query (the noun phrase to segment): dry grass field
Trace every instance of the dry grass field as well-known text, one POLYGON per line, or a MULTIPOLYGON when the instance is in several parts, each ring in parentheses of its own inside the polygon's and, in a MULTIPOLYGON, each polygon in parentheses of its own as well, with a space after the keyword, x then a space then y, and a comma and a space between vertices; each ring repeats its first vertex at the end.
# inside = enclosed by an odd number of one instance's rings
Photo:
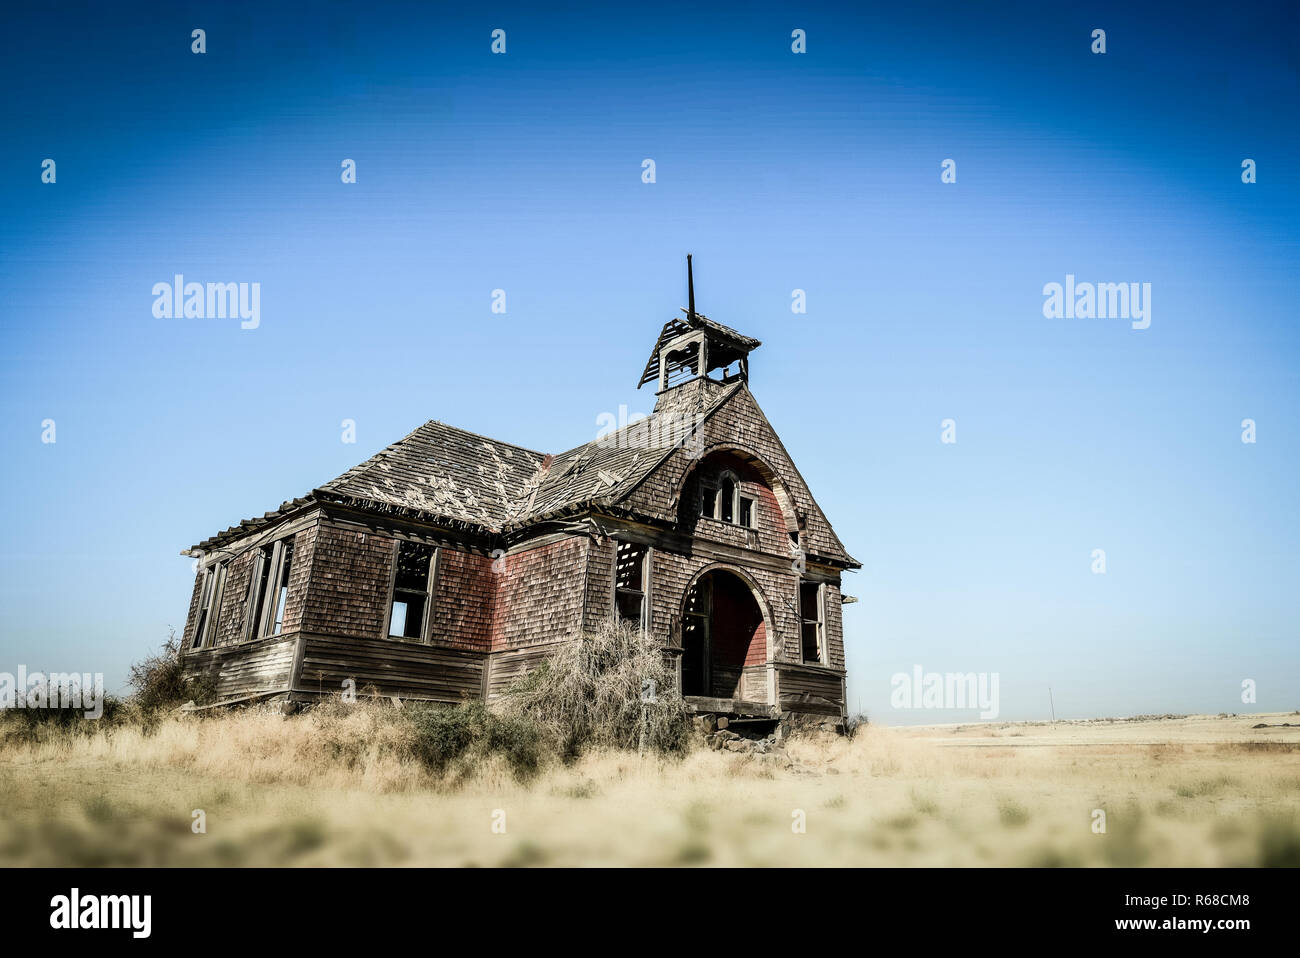
POLYGON ((435 776, 395 748, 393 728, 363 706, 350 715, 241 713, 166 718, 147 734, 135 726, 35 743, 6 739, 0 747, 0 865, 70 865, 814 866, 999 865, 1300 865, 1300 717, 1295 714, 897 728, 866 726, 853 738, 796 739, 788 745, 788 761, 697 749, 682 759, 644 758, 625 752, 594 752, 569 765, 552 763, 523 783, 498 758, 435 776), (206 832, 192 831, 193 811, 204 812, 206 832), (1094 832, 1094 810, 1105 812, 1105 833, 1094 832))

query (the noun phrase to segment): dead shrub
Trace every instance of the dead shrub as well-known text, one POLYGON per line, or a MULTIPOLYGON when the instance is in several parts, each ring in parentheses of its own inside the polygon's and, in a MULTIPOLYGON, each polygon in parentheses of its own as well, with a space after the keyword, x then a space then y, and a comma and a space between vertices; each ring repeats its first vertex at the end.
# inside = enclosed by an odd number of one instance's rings
POLYGON ((675 677, 657 640, 633 624, 610 623, 561 646, 548 660, 516 682, 502 698, 501 714, 526 718, 550 740, 564 758, 572 759, 591 746, 684 755, 690 746, 690 713, 676 688, 675 677))
POLYGON ((175 631, 171 630, 168 638, 159 649, 129 667, 127 682, 132 689, 131 704, 147 715, 166 709, 176 708, 191 700, 202 705, 211 700, 215 693, 215 683, 210 679, 185 678, 180 661, 180 643, 176 636, 175 631))

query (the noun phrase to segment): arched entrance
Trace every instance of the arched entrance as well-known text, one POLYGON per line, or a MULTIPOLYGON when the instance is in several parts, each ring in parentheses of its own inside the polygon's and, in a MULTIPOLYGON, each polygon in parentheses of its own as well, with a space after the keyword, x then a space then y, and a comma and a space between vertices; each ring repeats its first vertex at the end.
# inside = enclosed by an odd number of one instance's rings
POLYGON ((767 630, 762 609, 749 583, 733 572, 718 567, 699 577, 687 593, 683 606, 681 675, 683 695, 759 701, 766 701, 767 630))

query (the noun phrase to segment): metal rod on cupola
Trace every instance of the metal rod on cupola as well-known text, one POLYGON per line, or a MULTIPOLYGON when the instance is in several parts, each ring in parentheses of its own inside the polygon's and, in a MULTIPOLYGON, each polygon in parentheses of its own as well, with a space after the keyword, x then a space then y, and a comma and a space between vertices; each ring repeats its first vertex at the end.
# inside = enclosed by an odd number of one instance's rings
POLYGON ((688 317, 693 324, 695 316, 695 304, 693 284, 693 278, 692 257, 690 253, 687 255, 688 271, 688 317))

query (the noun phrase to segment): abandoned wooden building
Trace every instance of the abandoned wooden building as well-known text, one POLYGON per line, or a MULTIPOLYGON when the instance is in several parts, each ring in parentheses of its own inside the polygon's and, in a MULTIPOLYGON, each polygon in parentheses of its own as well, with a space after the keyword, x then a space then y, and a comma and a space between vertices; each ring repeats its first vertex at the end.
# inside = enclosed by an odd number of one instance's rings
POLYGON ((659 638, 674 661, 682 695, 699 711, 842 722, 846 710, 841 573, 860 567, 841 543, 748 387, 749 354, 761 343, 696 313, 692 287, 690 308, 662 328, 638 385, 658 385, 653 414, 563 453, 551 456, 430 421, 341 476, 257 519, 246 520, 184 551, 199 563, 181 649, 185 672, 214 679, 218 701, 312 700, 350 685, 405 699, 451 702, 493 697, 557 646, 614 617, 631 620, 659 638))

